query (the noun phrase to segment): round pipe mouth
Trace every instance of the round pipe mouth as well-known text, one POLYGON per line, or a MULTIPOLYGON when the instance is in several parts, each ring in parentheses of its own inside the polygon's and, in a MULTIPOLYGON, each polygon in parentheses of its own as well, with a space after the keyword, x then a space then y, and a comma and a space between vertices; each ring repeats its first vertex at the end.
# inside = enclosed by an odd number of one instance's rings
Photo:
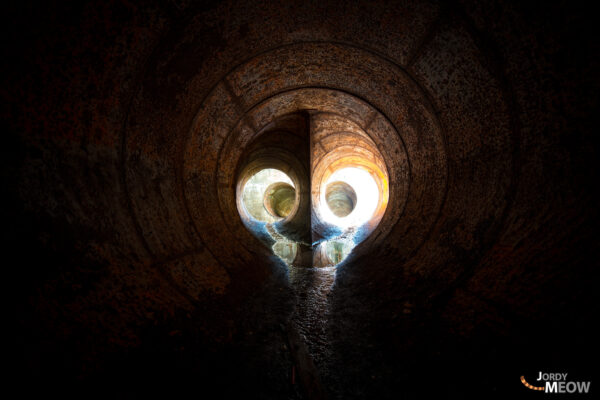
POLYGON ((287 174, 280 170, 273 168, 264 168, 255 173, 255 168, 246 171, 238 186, 242 186, 238 189, 238 210, 243 221, 256 221, 270 223, 285 221, 293 217, 297 210, 299 202, 295 185, 291 178, 287 174))
POLYGON ((290 184, 283 182, 275 182, 268 186, 265 191, 263 200, 263 204, 268 213, 277 218, 286 218, 293 211, 296 200, 296 191, 290 184))
POLYGON ((357 195, 353 188, 347 182, 337 181, 328 184, 326 190, 326 202, 330 210, 338 217, 342 218, 348 216, 355 208, 357 201, 357 195))
MULTIPOLYGON (((304 256, 302 264, 317 266, 336 265, 344 259, 356 245, 364 241, 378 226, 386 211, 390 193, 386 159, 374 139, 380 138, 371 131, 364 131, 357 122, 326 107, 322 111, 320 103, 318 108, 302 109, 283 114, 270 109, 268 113, 273 113, 270 119, 264 115, 261 120, 264 124, 252 140, 247 142, 237 166, 236 202, 242 221, 250 232, 269 246, 271 240, 309 244, 313 252, 312 265, 304 256), (275 169, 287 175, 288 180, 275 177, 271 180, 252 181, 256 175, 267 169, 275 169), (332 242, 344 244, 332 254, 326 254, 325 247, 332 251, 332 242)), ((288 265, 292 255, 282 243, 272 248, 288 265)), ((386 133, 395 132, 386 125, 382 118, 383 127, 378 124, 373 129, 384 129, 386 133)), ((314 100, 313 96, 306 96, 308 100, 314 100)))

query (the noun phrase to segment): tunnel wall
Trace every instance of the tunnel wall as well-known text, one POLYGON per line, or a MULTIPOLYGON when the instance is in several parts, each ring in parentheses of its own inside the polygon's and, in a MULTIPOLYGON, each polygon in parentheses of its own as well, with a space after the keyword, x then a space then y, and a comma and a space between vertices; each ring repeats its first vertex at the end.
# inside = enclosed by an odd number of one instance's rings
MULTIPOLYGON (((278 325, 286 320, 292 307, 284 272, 263 249, 239 242, 241 236, 252 242, 231 205, 233 163, 224 163, 233 148, 243 148, 274 116, 317 105, 351 116, 381 149, 390 175, 390 204, 376 231, 338 271, 332 303, 332 329, 340 334, 335 348, 350 358, 371 353, 341 377, 330 377, 333 391, 382 394, 396 383, 394 372, 412 373, 383 354, 404 355, 425 360, 454 351, 475 357, 485 342, 493 338, 487 358, 508 349, 517 354, 536 336, 583 344, 593 335, 589 321, 596 301, 597 263, 592 250, 597 248, 597 202, 589 183, 597 181, 596 150, 590 116, 597 106, 597 43, 592 40, 591 24, 578 4, 552 3, 543 8, 494 2, 356 2, 341 8, 336 2, 294 3, 125 3, 118 2, 11 5, 15 18, 8 22, 3 117, 7 134, 2 175, 7 188, 4 239, 9 255, 20 262, 8 268, 14 301, 19 367, 41 375, 59 360, 56 375, 89 377, 117 363, 156 348, 168 354, 183 354, 181 348, 194 349, 213 365, 224 365, 223 356, 244 347, 256 363, 263 362, 255 337, 272 337, 273 347, 281 343, 278 325), (361 373, 377 362, 382 366, 369 376, 361 373), (332 100, 325 91, 341 92, 332 100)), ((283 366, 274 381, 286 379, 287 351, 277 349, 274 364, 283 366)), ((570 359, 566 348, 560 346, 548 364, 570 359)), ((334 367, 344 365, 345 358, 332 361, 334 367)))

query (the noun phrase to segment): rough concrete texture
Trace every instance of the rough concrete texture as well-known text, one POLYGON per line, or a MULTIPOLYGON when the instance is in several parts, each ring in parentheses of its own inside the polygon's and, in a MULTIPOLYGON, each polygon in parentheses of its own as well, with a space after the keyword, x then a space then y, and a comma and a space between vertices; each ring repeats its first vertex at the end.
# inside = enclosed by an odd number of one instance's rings
POLYGON ((584 360, 596 352, 598 203, 593 187, 598 181, 594 115, 598 107, 598 40, 590 10, 575 1, 532 5, 496 1, 375 1, 173 2, 116 0, 43 3, 22 2, 8 6, 4 25, 2 111, 5 144, 2 157, 5 283, 14 319, 10 321, 13 381, 26 390, 72 397, 142 397, 188 393, 207 398, 215 389, 221 398, 420 398, 430 395, 518 395, 523 388, 518 376, 539 371, 568 372, 582 381, 593 377, 584 360), (329 275, 312 286, 307 270, 291 278, 284 264, 246 228, 238 211, 236 189, 253 167, 284 165, 306 199, 310 196, 310 157, 324 160, 338 139, 356 146, 353 150, 385 169, 389 182, 389 203, 371 234, 337 269, 331 288, 329 275), (318 132, 321 121, 327 134, 314 146, 298 132, 318 132))

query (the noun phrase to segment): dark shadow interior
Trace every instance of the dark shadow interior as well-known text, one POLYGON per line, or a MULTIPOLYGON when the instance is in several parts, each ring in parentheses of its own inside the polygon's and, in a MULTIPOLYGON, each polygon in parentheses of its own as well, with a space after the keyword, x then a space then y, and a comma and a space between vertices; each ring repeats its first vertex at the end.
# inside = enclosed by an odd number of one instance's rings
MULTIPOLYGON (((7 324, 10 380, 23 395, 59 395, 64 398, 179 398, 336 399, 387 399, 473 396, 513 398, 532 394, 520 381, 522 374, 533 384, 539 371, 568 372, 574 380, 593 380, 598 333, 598 164, 597 131, 599 49, 595 18, 586 3, 571 0, 540 3, 497 1, 249 1, 114 1, 18 2, 4 7, 2 104, 4 143, 2 154, 4 281, 12 321, 7 324), (318 209, 329 175, 348 165, 371 173, 381 194, 372 218, 348 235, 324 220, 318 209), (261 227, 240 213, 238 192, 252 175, 265 168, 281 169, 295 183, 268 200, 281 221, 261 227), (349 254, 344 239, 357 241, 349 254), (290 256, 289 266, 273 250, 290 256)), ((336 186, 329 197, 342 217, 360 201, 361 189, 336 186)))

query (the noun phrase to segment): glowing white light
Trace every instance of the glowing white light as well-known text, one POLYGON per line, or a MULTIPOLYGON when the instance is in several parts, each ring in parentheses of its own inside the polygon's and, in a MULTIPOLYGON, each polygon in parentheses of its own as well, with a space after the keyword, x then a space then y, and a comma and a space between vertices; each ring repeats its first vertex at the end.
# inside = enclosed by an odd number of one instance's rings
POLYGON ((335 171, 328 179, 325 185, 321 190, 321 205, 320 210, 323 220, 343 228, 354 227, 359 226, 370 220, 376 210, 379 200, 379 189, 377 184, 373 177, 366 171, 362 169, 353 167, 349 167, 335 171), (341 181, 350 185, 355 191, 357 198, 355 207, 351 213, 344 217, 337 217, 330 209, 327 205, 326 198, 326 188, 328 184, 336 181, 341 181))

